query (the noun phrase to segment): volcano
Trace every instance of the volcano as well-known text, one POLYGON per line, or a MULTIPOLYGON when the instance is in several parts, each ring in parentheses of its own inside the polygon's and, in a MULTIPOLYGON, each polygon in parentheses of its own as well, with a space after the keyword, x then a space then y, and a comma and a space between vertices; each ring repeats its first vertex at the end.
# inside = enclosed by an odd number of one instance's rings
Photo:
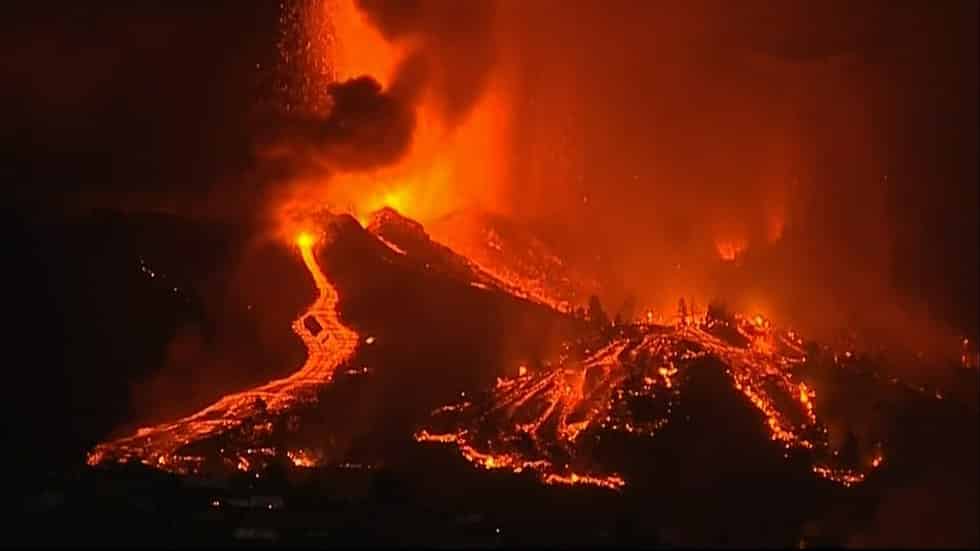
POLYGON ((657 537, 665 541, 703 541, 838 542, 866 526, 882 493, 938 460, 936 451, 922 452, 921 441, 946 450, 958 437, 951 432, 909 431, 909 415, 951 427, 976 405, 943 398, 943 390, 912 385, 886 375, 880 360, 819 345, 760 316, 745 316, 714 306, 703 317, 681 316, 676 324, 632 323, 614 325, 603 319, 565 313, 532 299, 475 262, 432 239, 421 224, 384 208, 364 227, 349 215, 322 214, 309 237, 296 240, 321 297, 292 326, 308 349, 305 366, 279 380, 229 394, 189 417, 140 429, 135 434, 98 445, 89 455, 89 464, 107 472, 138 464, 194 480, 275 480, 280 472, 293 482, 365 472, 376 480, 400 480, 398 487, 422 500, 456 501, 444 484, 474 489, 497 484, 515 497, 542 488, 617 496, 626 509, 656 496, 657 537), (847 501, 853 506, 854 520, 824 519, 822 511, 837 510, 847 501), (758 509, 736 511, 738 501, 752 495, 763 503, 758 509))
MULTIPOLYGON (((226 396, 197 413, 177 421, 138 430, 135 435, 98 446, 89 457, 89 464, 133 460, 182 473, 219 472, 228 467, 247 471, 258 465, 256 457, 272 460, 284 449, 273 444, 290 432, 274 428, 288 425, 305 427, 302 432, 316 431, 295 412, 305 404, 319 402, 321 411, 345 405, 360 409, 364 406, 348 403, 364 399, 344 381, 368 376, 374 392, 383 393, 369 401, 384 406, 374 411, 360 411, 356 418, 364 427, 345 426, 341 432, 384 430, 380 442, 404 435, 411 435, 411 425, 401 425, 439 402, 491 382, 507 356, 538 362, 579 330, 581 323, 539 304, 508 294, 509 285, 488 274, 466 258, 431 240, 420 225, 388 208, 376 213, 366 230, 351 216, 326 214, 319 219, 321 239, 302 246, 305 261, 323 296, 343 297, 341 306, 337 298, 321 299, 294 323, 293 330, 308 345, 307 367, 315 366, 323 354, 330 354, 329 366, 301 370, 279 381, 226 396), (383 396, 405 386, 417 386, 426 390, 390 398, 383 396), (341 396, 315 396, 324 392, 331 395, 336 385, 341 396), (342 384, 330 385, 338 374, 342 384), (389 420, 393 412, 398 412, 395 424, 389 420), (330 268, 321 275, 319 264, 330 268), (454 364, 465 368, 446 368, 454 364)), ((319 449, 311 452, 304 447, 286 456, 336 458, 340 451, 319 449)))
POLYGON ((24 1, 4 11, 0 58, 6 209, 0 219, 6 241, 4 452, 0 458, 13 511, 3 525, 6 542, 116 546, 257 543, 313 546, 980 547, 977 273, 977 3, 663 3, 643 2, 294 0, 241 7, 229 3, 121 2, 104 9, 24 1))

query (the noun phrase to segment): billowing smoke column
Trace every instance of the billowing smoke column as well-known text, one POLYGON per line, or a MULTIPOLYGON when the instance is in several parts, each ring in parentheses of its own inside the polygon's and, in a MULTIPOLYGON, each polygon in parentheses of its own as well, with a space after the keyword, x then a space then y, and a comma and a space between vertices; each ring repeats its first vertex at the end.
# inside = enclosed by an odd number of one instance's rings
POLYGON ((329 84, 327 91, 332 104, 328 116, 321 118, 310 115, 290 120, 284 127, 285 134, 282 139, 288 154, 311 160, 329 170, 362 170, 394 162, 403 155, 410 144, 415 124, 415 116, 411 102, 416 86, 398 81, 390 91, 384 91, 376 80, 367 75, 343 82, 329 84))
POLYGON ((486 86, 495 57, 495 47, 492 32, 495 10, 495 4, 488 0, 475 0, 464 2, 448 0, 358 0, 357 5, 389 42, 409 42, 412 49, 425 60, 431 71, 430 82, 434 98, 445 121, 452 126, 468 113, 486 86))
MULTIPOLYGON (((362 175, 345 183, 356 190, 383 180, 375 171, 404 163, 418 146, 439 162, 393 174, 404 189, 378 189, 374 209, 398 199, 414 207, 465 191, 521 221, 543 221, 576 250, 607 267, 643 302, 675 303, 682 294, 741 295, 739 309, 766 309, 765 299, 790 306, 772 315, 794 321, 801 312, 836 326, 855 325, 848 315, 898 319, 877 305, 915 299, 930 317, 953 318, 959 327, 977 327, 976 124, 977 76, 976 67, 976 3, 796 3, 776 7, 764 2, 567 2, 313 0, 284 4, 286 9, 315 15, 318 36, 305 36, 275 3, 246 10, 159 5, 117 6, 112 10, 19 8, 5 18, 0 48, 5 146, 13 153, 6 180, 16 202, 64 207, 115 206, 227 218, 239 223, 270 207, 297 175, 323 185, 340 171, 362 175), (282 26, 293 61, 307 55, 315 69, 300 77, 316 99, 314 110, 290 99, 274 118, 250 104, 273 97, 264 84, 281 52, 272 47, 282 26), (431 138, 431 117, 457 130, 476 117, 510 125, 494 135, 475 125, 462 149, 455 136, 431 138), (259 151, 281 154, 283 164, 253 158, 249 147, 263 130, 277 134, 259 151), (702 268, 713 263, 751 273, 744 284, 730 273, 717 276, 702 268), (349 29, 351 21, 374 35, 331 36, 329 29, 349 29), (353 54, 337 63, 327 52, 340 44, 353 54), (484 99, 503 95, 497 110, 482 109, 484 99)), ((423 219, 416 207, 403 212, 423 219)))
POLYGON ((396 45, 393 75, 363 74, 344 80, 326 83, 327 109, 324 114, 309 110, 291 113, 276 131, 275 146, 268 148, 272 156, 284 156, 297 163, 311 162, 326 172, 360 172, 387 166, 399 160, 411 146, 417 124, 417 111, 422 100, 434 105, 443 124, 451 128, 467 115, 481 94, 493 62, 493 50, 490 31, 494 4, 484 0, 473 2, 360 0, 356 4, 362 15, 392 44, 396 45))
MULTIPOLYGON (((965 102, 943 104, 942 112, 906 123, 908 107, 940 93, 924 85, 931 70, 949 90, 952 70, 966 26, 939 43, 945 56, 932 66, 917 51, 957 16, 915 9, 890 11, 873 2, 856 11, 841 5, 770 8, 761 3, 727 4, 706 0, 675 7, 659 3, 477 2, 356 0, 351 10, 377 37, 349 36, 356 54, 339 74, 348 79, 360 67, 382 84, 382 93, 398 97, 395 84, 408 58, 418 64, 413 141, 399 161, 393 147, 363 163, 321 153, 322 165, 364 176, 316 183, 335 189, 376 187, 367 209, 390 205, 428 224, 423 214, 451 209, 423 209, 425 201, 451 204, 464 191, 492 189, 492 200, 473 203, 553 231, 558 242, 612 274, 617 283, 606 286, 603 301, 614 308, 630 294, 668 314, 682 295, 703 305, 719 296, 739 310, 767 313, 820 337, 839 328, 861 326, 924 337, 926 328, 910 330, 912 323, 942 316, 955 295, 936 282, 929 298, 915 296, 921 279, 943 282, 942 272, 975 272, 976 253, 945 248, 925 256, 926 223, 915 216, 915 205, 926 205, 939 226, 938 212, 955 211, 957 222, 976 218, 951 206, 953 196, 964 195, 963 205, 975 203, 975 190, 931 192, 925 183, 948 171, 942 183, 970 180, 964 159, 950 132, 939 132, 950 148, 917 139, 917 123, 971 116, 965 102), (421 135, 436 122, 458 130, 477 114, 510 125, 492 138, 458 147, 458 140, 421 135), (493 94, 504 98, 497 111, 486 110, 482 102, 493 94), (438 163, 415 163, 423 155, 440 158, 438 163), (405 165, 379 175, 378 165, 405 165), (927 31, 912 23, 925 17, 927 31)), ((965 304, 975 304, 975 289, 961 284, 965 304)), ((363 198, 348 194, 338 202, 343 206, 363 198)), ((336 142, 327 151, 343 150, 336 142)))

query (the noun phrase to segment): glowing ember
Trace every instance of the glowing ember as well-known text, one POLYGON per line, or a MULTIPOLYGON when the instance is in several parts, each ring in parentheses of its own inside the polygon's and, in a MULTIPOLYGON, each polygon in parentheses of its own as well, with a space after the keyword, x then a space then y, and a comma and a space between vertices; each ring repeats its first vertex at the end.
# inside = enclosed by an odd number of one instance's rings
POLYGON ((586 475, 578 475, 574 473, 567 477, 555 474, 549 474, 544 479, 545 484, 559 484, 574 485, 578 484, 585 485, 592 485, 604 488, 617 490, 621 488, 625 485, 625 481, 620 477, 613 475, 605 477, 594 477, 586 475))
POLYGON ((813 472, 818 475, 829 480, 836 482, 846 487, 849 487, 864 481, 865 475, 855 471, 847 469, 835 469, 823 466, 813 466, 813 472))
MULTIPOLYGON (((303 367, 289 377, 272 381, 257 388, 225 396, 203 410, 179 420, 141 429, 134 435, 98 445, 87 457, 88 464, 93 465, 109 461, 121 462, 135 460, 167 470, 179 472, 194 472, 202 458, 178 455, 179 450, 190 444, 240 427, 244 421, 262 414, 281 414, 299 403, 313 400, 317 388, 331 381, 335 370, 349 359, 355 350, 359 336, 341 322, 337 313, 338 295, 317 264, 312 247, 315 241, 312 234, 304 232, 296 235, 295 242, 319 292, 319 296, 306 312, 294 321, 292 328, 308 348, 308 357, 303 367), (324 330, 315 335, 310 332, 303 320, 312 316, 324 330)), ((251 460, 239 455, 236 468, 246 471, 253 467, 251 460)), ((252 428, 257 431, 271 431, 271 425, 267 424, 252 428)), ((274 450, 263 449, 255 452, 259 455, 272 455, 274 450)))
POLYGON ((748 245, 748 244, 745 240, 737 239, 730 240, 719 240, 715 242, 717 253, 721 259, 729 262, 734 261, 744 252, 748 245))
POLYGON ((297 450, 295 451, 288 451, 287 456, 294 466, 302 468, 310 468, 315 467, 321 463, 322 459, 316 454, 308 450, 297 450))

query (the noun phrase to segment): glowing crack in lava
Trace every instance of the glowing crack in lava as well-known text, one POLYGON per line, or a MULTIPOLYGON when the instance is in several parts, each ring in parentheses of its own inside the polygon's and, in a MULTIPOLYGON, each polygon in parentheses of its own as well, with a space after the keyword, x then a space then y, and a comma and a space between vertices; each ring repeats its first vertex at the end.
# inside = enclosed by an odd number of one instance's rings
MULTIPOLYGON (((337 312, 338 294, 321 270, 314 255, 315 237, 313 233, 303 232, 297 235, 295 242, 320 294, 307 311, 293 322, 292 328, 308 349, 307 359, 301 369, 289 376, 246 391, 227 395, 201 411, 173 422, 140 429, 134 435, 98 445, 88 456, 87 463, 93 465, 108 462, 124 462, 134 460, 162 469, 182 473, 193 472, 203 460, 200 456, 180 455, 182 447, 230 431, 242 425, 244 421, 260 414, 281 414, 299 403, 315 400, 315 390, 331 381, 335 370, 350 358, 358 343, 358 334, 342 323, 337 312), (321 329, 315 335, 309 327, 308 319, 315 320, 321 329)), ((248 459, 239 458, 237 468, 249 471, 248 459)))
POLYGON ((617 432, 631 438, 654 438, 675 422, 695 366, 707 360, 722 368, 730 386, 757 410, 771 439, 787 458, 791 452, 806 455, 814 474, 848 487, 863 481, 867 473, 884 462, 878 443, 875 454, 860 465, 845 465, 831 445, 827 427, 819 421, 815 410, 816 394, 796 373, 807 360, 799 335, 776 330, 760 315, 751 319, 735 316, 726 321, 702 319, 670 326, 639 325, 629 334, 610 338, 598 349, 585 343, 567 344, 558 364, 535 372, 519 368, 517 378, 501 378, 483 399, 445 406, 433 412, 429 425, 415 434, 417 441, 456 445, 463 457, 479 468, 534 472, 546 484, 585 484, 618 490, 627 483, 621 475, 598 467, 592 456, 602 436, 617 432))

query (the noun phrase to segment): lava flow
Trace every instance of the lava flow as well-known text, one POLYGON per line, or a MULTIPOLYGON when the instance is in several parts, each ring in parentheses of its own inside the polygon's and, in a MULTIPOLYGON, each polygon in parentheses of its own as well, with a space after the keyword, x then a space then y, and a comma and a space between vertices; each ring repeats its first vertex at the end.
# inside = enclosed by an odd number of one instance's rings
POLYGON ((498 379, 496 387, 488 392, 485 399, 445 406, 435 411, 430 426, 415 433, 416 441, 454 444, 468 461, 483 469, 507 469, 517 473, 534 470, 543 483, 590 485, 619 490, 626 482, 623 477, 596 464, 593 453, 603 436, 617 433, 632 437, 655 437, 676 419, 695 366, 714 365, 722 367, 732 389, 759 411, 770 438, 782 448, 785 456, 801 452, 810 460, 812 473, 848 487, 863 481, 867 473, 884 462, 880 449, 862 465, 849 465, 839 460, 839 451, 831 447, 828 430, 815 414, 816 393, 799 377, 798 368, 808 362, 799 335, 776 330, 761 315, 751 319, 736 316, 726 319, 685 320, 673 326, 635 325, 613 337, 567 345, 557 364, 535 373, 521 366, 516 377, 498 379))
MULTIPOLYGON (((302 368, 288 377, 272 381, 259 387, 225 396, 203 410, 173 422, 139 429, 134 435, 98 445, 86 458, 89 465, 136 460, 161 469, 184 473, 195 471, 203 460, 201 456, 180 454, 181 448, 239 427, 244 421, 260 414, 279 414, 299 403, 314 400, 317 389, 331 381, 335 370, 350 358, 358 344, 358 334, 342 323, 337 312, 338 293, 320 269, 314 254, 315 236, 307 231, 296 236, 296 244, 318 290, 318 297, 305 313, 294 321, 292 328, 308 349, 307 359, 302 368)), ((239 458, 237 468, 248 471, 248 463, 239 458)))

